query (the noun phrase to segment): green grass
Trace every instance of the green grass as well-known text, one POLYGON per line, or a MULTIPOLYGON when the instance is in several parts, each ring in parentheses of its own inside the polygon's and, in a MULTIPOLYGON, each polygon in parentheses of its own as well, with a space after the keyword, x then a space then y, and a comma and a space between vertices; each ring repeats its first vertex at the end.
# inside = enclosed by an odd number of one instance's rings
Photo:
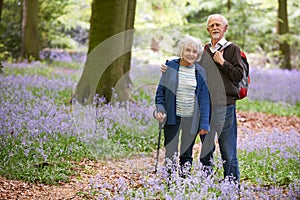
POLYGON ((154 151, 156 147, 157 137, 156 138, 157 130, 156 124, 151 126, 143 133, 132 132, 125 130, 119 129, 116 134, 106 139, 100 139, 94 143, 85 143, 78 141, 77 137, 64 136, 64 134, 56 133, 56 136, 52 138, 50 134, 46 135, 41 134, 35 138, 30 138, 24 134, 7 138, 5 142, 7 148, 2 148, 0 152, 1 162, 0 175, 9 179, 22 180, 29 182, 34 182, 57 185, 60 182, 68 182, 70 176, 76 174, 72 169, 76 163, 84 159, 96 160, 115 159, 143 154, 146 155, 154 151), (43 155, 41 155, 41 150, 48 153, 46 163, 43 159, 43 155), (30 147, 22 145, 24 141, 24 136, 30 145, 30 147), (41 144, 39 139, 47 137, 45 142, 41 144), (68 150, 70 147, 72 150, 68 150))
POLYGON ((78 75, 80 74, 76 71, 82 67, 80 63, 73 62, 69 63, 54 61, 56 62, 48 63, 37 63, 29 64, 28 63, 29 67, 17 66, 15 66, 8 64, 4 67, 5 76, 11 75, 18 76, 42 76, 46 77, 50 79, 55 79, 68 76, 69 77, 70 77, 74 80, 78 80, 78 75), (63 71, 67 71, 65 70, 69 70, 69 73, 64 74, 63 71))
POLYGON ((9 65, 4 68, 5 74, 6 76, 10 75, 19 76, 25 76, 25 75, 29 76, 33 75, 38 76, 43 76, 49 78, 58 78, 61 76, 59 75, 54 73, 55 68, 53 67, 48 67, 44 65, 40 64, 33 64, 29 67, 13 67, 9 65))
POLYGON ((79 161, 88 156, 88 151, 86 151, 83 145, 78 141, 76 137, 65 136, 64 134, 54 133, 55 136, 51 137, 51 135, 47 134, 36 135, 34 138, 29 136, 24 132, 23 134, 8 136, 5 141, 6 147, 1 149, 0 154, 1 161, 0 175, 10 179, 23 180, 29 182, 36 182, 55 185, 62 181, 66 183, 71 175, 75 174, 75 171, 72 171, 72 166, 74 165, 74 161, 79 161), (44 161, 43 156, 43 151, 47 151, 47 161, 44 161), (46 139, 44 143, 40 143, 41 138, 46 139), (68 148, 73 148, 73 150, 69 152, 68 148))
POLYGON ((158 131, 157 124, 153 122, 144 132, 140 132, 134 128, 130 131, 128 127, 123 128, 119 127, 115 134, 111 135, 106 139, 101 139, 101 138, 97 141, 93 143, 85 144, 85 147, 89 153, 89 159, 95 160, 116 159, 138 155, 146 155, 153 152, 156 148, 157 142, 157 135, 158 131))
POLYGON ((67 62, 57 61, 54 61, 50 62, 44 63, 50 66, 51 67, 55 68, 70 69, 80 69, 81 67, 85 67, 84 66, 83 64, 85 63, 71 62, 67 62))
POLYGON ((241 164, 241 169, 240 167, 241 175, 241 180, 248 180, 253 183, 258 184, 264 186, 268 186, 273 185, 280 186, 287 185, 291 183, 295 182, 299 179, 300 175, 299 166, 299 160, 300 156, 299 152, 294 152, 296 157, 298 157, 298 160, 289 158, 290 159, 283 158, 278 149, 276 152, 270 152, 270 150, 267 146, 265 150, 246 152, 248 151, 239 151, 239 160, 241 164))
POLYGON ((47 96, 50 99, 54 99, 54 101, 56 104, 57 105, 64 105, 62 104, 68 105, 70 104, 70 100, 72 95, 72 90, 68 88, 67 88, 63 90, 58 91, 48 90, 44 88, 34 87, 28 87, 27 90, 32 92, 33 95, 37 97, 37 99, 43 97, 43 96, 47 96))
POLYGON ((292 105, 281 102, 273 103, 275 102, 261 101, 252 101, 246 98, 245 99, 237 101, 237 110, 246 111, 258 112, 274 114, 280 116, 295 116, 300 117, 300 103, 299 101, 296 105, 292 105))

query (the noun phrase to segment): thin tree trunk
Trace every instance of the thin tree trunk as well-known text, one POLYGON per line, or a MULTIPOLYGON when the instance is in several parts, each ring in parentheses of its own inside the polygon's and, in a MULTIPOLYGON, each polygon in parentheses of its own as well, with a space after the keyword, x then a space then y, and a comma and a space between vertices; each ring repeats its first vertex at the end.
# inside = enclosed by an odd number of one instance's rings
POLYGON ((36 60, 39 59, 39 45, 38 24, 38 10, 39 12, 38 5, 38 0, 24 0, 23 3, 23 8, 22 29, 22 45, 21 52, 22 58, 26 58, 30 60, 32 59, 36 60))
POLYGON ((3 0, 0 0, 0 23, 1 21, 2 12, 3 4, 3 0))
MULTIPOLYGON (((132 82, 129 76, 130 67, 131 61, 131 52, 128 52, 123 55, 120 59, 122 60, 123 75, 117 83, 115 87, 115 91, 118 96, 117 99, 121 101, 131 100, 130 92, 130 88, 132 84, 132 82)), ((126 13, 126 17, 125 24, 126 22, 125 29, 128 30, 133 30, 134 26, 134 19, 135 15, 136 1, 134 0, 128 0, 128 4, 126 13)), ((129 31, 127 35, 126 33, 124 38, 125 44, 125 49, 131 48, 133 41, 133 31, 129 31)))
POLYGON ((227 0, 227 8, 229 12, 231 9, 232 3, 231 5, 231 0, 227 0))
MULTIPOLYGON (((279 5, 278 10, 278 33, 279 35, 283 35, 289 33, 288 21, 287 12, 287 0, 278 0, 279 5)), ((290 56, 290 47, 286 40, 285 39, 282 43, 280 40, 279 47, 279 48, 283 56, 283 60, 280 67, 282 68, 291 69, 290 56)))

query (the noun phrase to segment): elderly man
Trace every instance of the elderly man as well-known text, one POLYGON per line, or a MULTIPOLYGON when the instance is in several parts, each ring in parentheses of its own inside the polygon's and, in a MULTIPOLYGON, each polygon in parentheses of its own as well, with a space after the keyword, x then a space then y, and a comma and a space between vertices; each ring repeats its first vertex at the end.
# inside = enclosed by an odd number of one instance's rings
POLYGON ((226 45, 227 41, 224 36, 228 28, 228 22, 224 16, 217 14, 213 14, 208 17, 207 24, 207 30, 210 36, 211 40, 205 49, 199 64, 206 69, 208 81, 208 86, 211 99, 211 119, 210 123, 211 129, 209 133, 205 135, 200 135, 202 143, 202 146, 200 158, 201 163, 205 166, 209 174, 212 169, 213 154, 215 149, 215 135, 217 132, 218 138, 218 142, 223 162, 224 173, 224 177, 228 177, 232 180, 239 182, 240 177, 237 153, 237 131, 236 108, 236 101, 238 98, 238 91, 237 86, 238 82, 242 80, 243 76, 243 72, 242 63, 240 55, 240 48, 234 44, 226 45), (228 46, 223 49, 224 46, 228 46))

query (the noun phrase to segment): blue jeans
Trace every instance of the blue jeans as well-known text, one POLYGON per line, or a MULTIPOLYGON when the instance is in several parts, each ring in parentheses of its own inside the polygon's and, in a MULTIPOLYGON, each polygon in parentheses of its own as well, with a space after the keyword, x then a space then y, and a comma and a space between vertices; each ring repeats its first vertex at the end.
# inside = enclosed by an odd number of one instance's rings
POLYGON ((221 155, 223 161, 224 177, 228 176, 232 176, 235 181, 239 181, 240 177, 237 154, 237 128, 236 109, 236 105, 231 105, 227 106, 211 106, 211 112, 210 131, 208 134, 201 136, 202 146, 200 158, 200 162, 210 170, 212 170, 213 163, 213 154, 215 150, 215 134, 217 133, 218 137, 218 141, 221 155))
POLYGON ((193 159, 192 157, 192 153, 194 142, 195 142, 196 134, 192 134, 191 131, 192 117, 182 117, 176 116, 176 124, 174 125, 165 125, 164 128, 164 146, 166 150, 165 155, 166 160, 169 159, 174 163, 177 163, 177 157, 173 157, 177 155, 178 155, 178 149, 180 130, 182 130, 180 144, 180 155, 179 153, 180 166, 183 167, 187 164, 191 167, 193 159))

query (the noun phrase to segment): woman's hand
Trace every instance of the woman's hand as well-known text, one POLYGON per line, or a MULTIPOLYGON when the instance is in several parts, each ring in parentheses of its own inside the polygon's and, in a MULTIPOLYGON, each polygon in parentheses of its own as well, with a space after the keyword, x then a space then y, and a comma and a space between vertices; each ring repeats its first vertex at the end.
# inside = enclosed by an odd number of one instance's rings
POLYGON ((156 113, 155 117, 159 122, 163 122, 166 117, 166 114, 161 112, 157 112, 159 113, 156 113))
POLYGON ((164 64, 162 64, 161 67, 161 72, 163 73, 167 71, 167 66, 164 64))
POLYGON ((204 130, 202 129, 197 133, 200 135, 204 135, 208 133, 208 130, 204 130))

